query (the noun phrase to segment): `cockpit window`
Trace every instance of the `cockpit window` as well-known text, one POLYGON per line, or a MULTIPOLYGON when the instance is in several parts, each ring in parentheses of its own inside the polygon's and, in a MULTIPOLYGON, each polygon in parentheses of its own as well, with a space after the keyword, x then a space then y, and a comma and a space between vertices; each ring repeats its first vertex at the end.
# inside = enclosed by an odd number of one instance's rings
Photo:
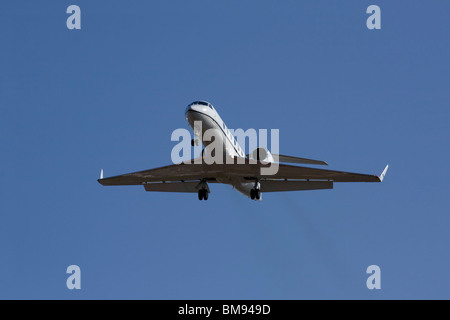
POLYGON ((194 101, 196 102, 191 102, 193 103, 189 104, 189 107, 193 105, 199 105, 208 106, 212 109, 213 109, 212 105, 206 102, 202 101, 194 101))

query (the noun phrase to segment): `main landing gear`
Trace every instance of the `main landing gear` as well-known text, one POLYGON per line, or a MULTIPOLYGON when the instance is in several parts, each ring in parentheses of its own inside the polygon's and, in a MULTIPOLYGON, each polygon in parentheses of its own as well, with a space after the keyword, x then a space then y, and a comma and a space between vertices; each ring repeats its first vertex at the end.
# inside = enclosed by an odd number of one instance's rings
POLYGON ((253 187, 250 191, 250 198, 253 200, 260 200, 261 198, 260 182, 256 182, 254 188, 253 187))
POLYGON ((208 200, 208 193, 207 189, 200 189, 198 192, 198 199, 201 200, 208 200))
POLYGON ((207 179, 202 179, 199 184, 198 184, 196 188, 198 189, 198 199, 201 200, 208 200, 208 186, 206 180, 207 179))

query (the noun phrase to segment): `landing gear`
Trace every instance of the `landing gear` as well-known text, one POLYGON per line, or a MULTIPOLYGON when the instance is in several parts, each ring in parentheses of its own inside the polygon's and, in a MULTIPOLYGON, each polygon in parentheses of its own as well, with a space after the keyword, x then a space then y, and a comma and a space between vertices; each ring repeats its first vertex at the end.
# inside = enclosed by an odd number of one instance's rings
POLYGON ((191 139, 191 146, 193 147, 194 146, 198 146, 199 144, 199 140, 197 139, 191 139))
POLYGON ((254 188, 250 190, 250 198, 253 200, 260 200, 261 198, 261 193, 260 189, 254 189, 254 188))
POLYGON ((196 187, 198 190, 198 199, 201 200, 208 200, 208 196, 209 190, 208 185, 206 181, 206 179, 202 179, 196 187))
POLYGON ((250 198, 253 200, 259 200, 261 199, 261 195, 260 184, 261 183, 257 182, 255 183, 255 187, 250 190, 250 198))
POLYGON ((198 196, 199 200, 208 200, 208 193, 207 189, 200 189, 198 192, 198 196))

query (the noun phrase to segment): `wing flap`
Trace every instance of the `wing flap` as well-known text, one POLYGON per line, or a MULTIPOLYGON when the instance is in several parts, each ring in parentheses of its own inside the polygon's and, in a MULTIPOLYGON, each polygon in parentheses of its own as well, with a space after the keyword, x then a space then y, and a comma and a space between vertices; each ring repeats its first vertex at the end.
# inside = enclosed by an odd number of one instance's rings
POLYGON ((274 180, 265 180, 260 183, 262 192, 270 192, 293 191, 310 190, 329 189, 333 189, 333 181, 296 181, 274 180))
POLYGON ((152 183, 144 184, 144 187, 146 191, 161 192, 170 192, 191 193, 197 193, 199 189, 198 187, 200 182, 196 181, 190 181, 188 182, 180 182, 152 183))

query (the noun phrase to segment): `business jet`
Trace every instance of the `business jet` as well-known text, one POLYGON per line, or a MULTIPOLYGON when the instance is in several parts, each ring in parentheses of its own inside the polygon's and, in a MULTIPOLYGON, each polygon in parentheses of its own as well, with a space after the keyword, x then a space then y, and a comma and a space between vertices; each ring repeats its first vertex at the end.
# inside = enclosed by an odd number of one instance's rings
MULTIPOLYGON (((262 200, 262 193, 269 192, 332 189, 335 182, 382 182, 388 169, 388 164, 379 176, 321 169, 295 165, 288 165, 283 163, 318 165, 328 165, 325 161, 273 154, 265 148, 258 147, 250 154, 246 154, 212 105, 205 101, 196 101, 188 105, 185 112, 186 119, 192 129, 196 138, 191 141, 192 147, 199 144, 197 137, 201 137, 207 130, 214 129, 217 133, 214 142, 223 146, 223 157, 227 159, 242 160, 238 161, 215 163, 208 163, 204 161, 196 161, 198 158, 180 163, 157 168, 104 178, 102 169, 98 182, 105 186, 142 185, 146 191, 197 193, 199 200, 207 200, 210 192, 209 184, 217 183, 228 184, 241 193, 253 200, 262 200), (274 164, 278 165, 275 173, 264 174, 263 168, 268 168, 274 164), (199 122, 201 123, 201 132, 197 132, 199 127, 194 124, 199 122)), ((213 142, 202 140, 201 142, 205 149, 213 142)))

